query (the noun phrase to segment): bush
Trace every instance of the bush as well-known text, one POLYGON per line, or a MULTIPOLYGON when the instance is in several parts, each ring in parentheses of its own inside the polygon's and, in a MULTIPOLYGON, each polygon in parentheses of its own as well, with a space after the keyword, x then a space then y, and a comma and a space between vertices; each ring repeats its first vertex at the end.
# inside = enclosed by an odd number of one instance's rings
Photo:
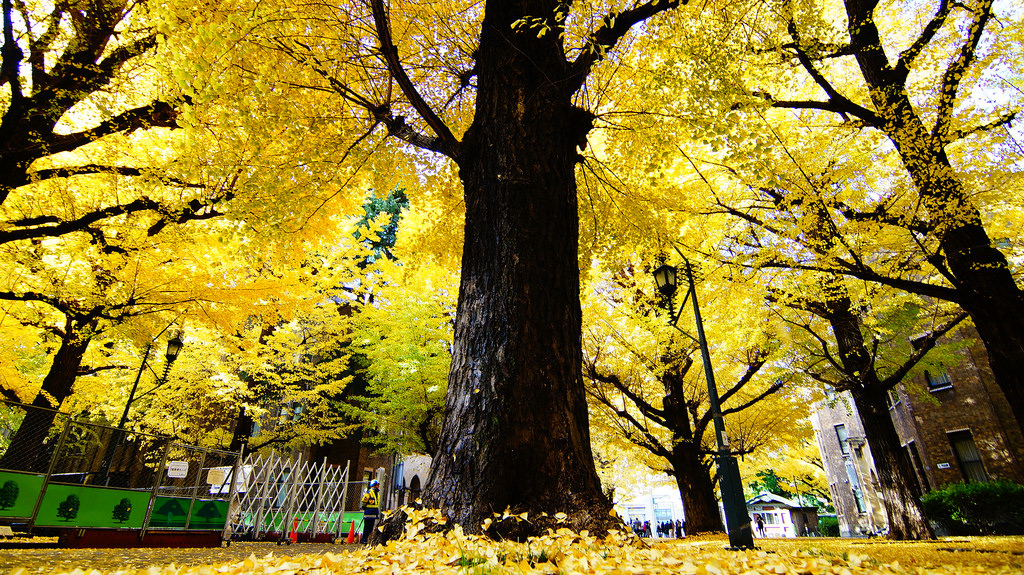
POLYGON ((819 516, 818 523, 818 529, 822 536, 829 537, 840 537, 840 532, 838 518, 834 516, 819 516))
POLYGON ((927 494, 922 498, 924 510, 929 519, 938 523, 947 528, 952 535, 995 534, 1015 534, 1024 532, 1024 486, 1008 481, 995 481, 983 483, 963 483, 951 484, 927 494))

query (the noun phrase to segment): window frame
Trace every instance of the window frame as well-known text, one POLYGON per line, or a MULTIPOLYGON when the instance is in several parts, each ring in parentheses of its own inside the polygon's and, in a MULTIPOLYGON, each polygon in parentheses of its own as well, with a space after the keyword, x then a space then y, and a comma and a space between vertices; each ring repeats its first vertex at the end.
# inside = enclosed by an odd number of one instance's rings
POLYGON ((924 370, 924 379, 929 392, 935 392, 953 389, 953 381, 951 376, 947 371, 943 371, 939 376, 933 376, 929 370, 924 370))

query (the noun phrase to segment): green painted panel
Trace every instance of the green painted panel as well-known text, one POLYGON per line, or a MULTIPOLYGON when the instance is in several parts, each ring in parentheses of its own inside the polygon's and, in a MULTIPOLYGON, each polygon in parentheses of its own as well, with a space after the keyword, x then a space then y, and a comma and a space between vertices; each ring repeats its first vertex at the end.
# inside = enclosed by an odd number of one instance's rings
POLYGON ((10 517, 27 518, 31 517, 33 511, 45 477, 41 475, 7 472, 0 472, 0 517, 6 518, 10 517))
MULTIPOLYGON (((150 520, 149 527, 158 528, 172 528, 185 529, 189 507, 192 503, 191 498, 157 497, 150 520)), ((225 524, 228 505, 226 501, 197 499, 193 508, 189 529, 207 530, 212 529, 222 529, 225 524)))
POLYGON ((191 499, 189 498, 157 497, 152 512, 149 526, 161 528, 184 528, 191 499))
POLYGON ((222 529, 225 525, 227 517, 228 502, 220 500, 196 500, 189 525, 189 529, 222 529))
MULTIPOLYGON (((338 512, 326 513, 320 512, 318 516, 319 525, 317 531, 321 533, 334 533, 337 526, 338 512)), ((280 512, 274 512, 264 517, 263 524, 260 528, 262 532, 272 531, 281 532, 285 515, 280 512)), ((353 512, 345 512, 342 519, 342 535, 347 535, 350 528, 350 523, 355 522, 357 531, 361 531, 363 514, 360 510, 353 512)), ((312 529, 311 523, 314 514, 309 512, 295 514, 293 521, 293 526, 295 520, 299 520, 298 532, 308 532, 312 529)), ((252 530, 256 521, 254 514, 248 512, 241 520, 239 531, 252 530)), ((289 526, 288 532, 292 531, 289 526)))
POLYGON ((141 528, 151 495, 150 491, 138 491, 102 488, 74 485, 50 484, 46 490, 36 520, 37 526, 75 527, 141 528))

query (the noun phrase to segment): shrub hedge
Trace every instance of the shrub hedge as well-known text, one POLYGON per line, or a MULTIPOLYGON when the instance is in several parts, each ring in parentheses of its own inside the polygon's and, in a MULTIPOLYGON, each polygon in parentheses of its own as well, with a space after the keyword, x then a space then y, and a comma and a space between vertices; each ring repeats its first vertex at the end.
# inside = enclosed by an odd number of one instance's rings
POLYGON ((1024 486, 1008 481, 981 482, 951 484, 927 494, 922 498, 924 510, 929 519, 943 525, 952 535, 995 534, 1017 534, 1024 533, 1024 486))
POLYGON ((822 536, 829 537, 840 537, 840 532, 838 518, 834 516, 819 516, 818 529, 822 536))

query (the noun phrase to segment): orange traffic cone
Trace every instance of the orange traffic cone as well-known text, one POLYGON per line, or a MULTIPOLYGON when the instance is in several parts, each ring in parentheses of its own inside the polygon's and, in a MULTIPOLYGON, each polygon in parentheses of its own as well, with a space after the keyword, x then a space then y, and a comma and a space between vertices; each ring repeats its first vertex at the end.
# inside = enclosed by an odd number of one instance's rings
POLYGON ((346 540, 346 544, 351 544, 355 542, 355 523, 354 519, 351 523, 350 530, 346 540))
POLYGON ((291 543, 297 543, 297 528, 299 523, 299 519, 293 519, 293 528, 289 536, 291 543))

